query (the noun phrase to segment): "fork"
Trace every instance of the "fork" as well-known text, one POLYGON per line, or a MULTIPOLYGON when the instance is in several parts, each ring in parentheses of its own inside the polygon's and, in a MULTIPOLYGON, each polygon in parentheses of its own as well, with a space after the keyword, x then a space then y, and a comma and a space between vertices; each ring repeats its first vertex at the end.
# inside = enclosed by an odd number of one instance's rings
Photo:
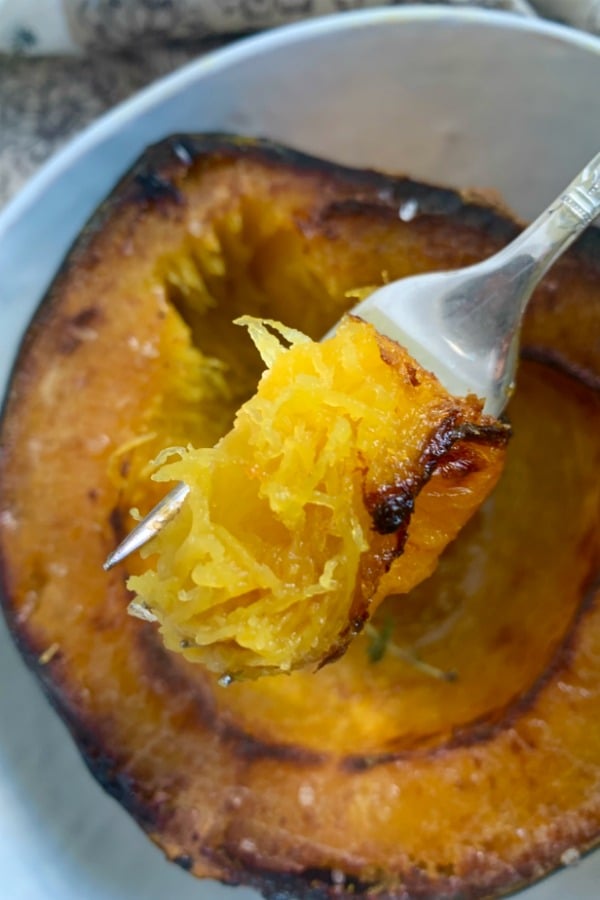
MULTIPOLYGON (((495 417, 502 412, 514 388, 521 321, 534 288, 553 263, 600 213, 600 156, 599 152, 559 196, 514 240, 498 253, 480 263, 459 270, 423 274, 402 279, 383 286, 353 308, 352 313, 375 326, 378 331, 403 345, 422 366, 434 372, 449 392, 457 396, 473 393, 484 400, 484 411, 495 417)), ((180 481, 129 534, 107 558, 103 569, 108 570, 152 539, 181 510, 190 488, 180 481)))

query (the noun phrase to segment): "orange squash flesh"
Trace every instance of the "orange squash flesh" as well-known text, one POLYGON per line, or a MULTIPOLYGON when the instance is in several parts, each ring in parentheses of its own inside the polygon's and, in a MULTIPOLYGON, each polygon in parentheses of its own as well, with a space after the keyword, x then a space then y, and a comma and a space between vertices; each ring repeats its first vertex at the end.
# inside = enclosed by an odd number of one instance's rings
POLYGON ((253 398, 238 410, 233 428, 213 448, 165 450, 155 480, 184 482, 190 490, 183 510, 143 552, 152 559, 147 571, 127 583, 138 596, 130 609, 159 621, 165 646, 228 680, 287 672, 339 658, 379 603, 390 593, 405 593, 431 573, 440 554, 495 485, 504 461, 508 429, 482 413, 482 403, 474 397, 453 399, 434 376, 416 363, 404 349, 355 317, 342 320, 334 336, 320 344, 277 323, 247 317, 238 321, 247 325, 268 367, 253 398))
POLYGON ((515 226, 492 210, 445 191, 321 163, 263 143, 202 138, 171 141, 149 152, 98 215, 72 253, 31 328, 17 364, 2 424, 0 551, 6 614, 16 640, 74 735, 91 770, 170 857, 194 874, 250 884, 277 896, 346 897, 375 893, 395 898, 492 897, 529 882, 558 866, 566 850, 584 851, 600 839, 600 486, 597 474, 600 463, 600 238, 592 232, 561 261, 535 295, 523 332, 524 357, 509 414, 513 432, 505 470, 496 489, 443 556, 434 575, 405 597, 383 601, 374 618, 377 626, 393 628, 392 642, 444 671, 456 671, 455 683, 428 678, 389 649, 378 663, 369 661, 369 635, 358 635, 343 658, 320 670, 218 687, 215 676, 164 649, 154 626, 128 617, 125 580, 134 568, 102 573, 102 561, 131 523, 129 507, 149 508, 165 489, 149 481, 148 461, 169 444, 212 445, 230 426, 234 412, 253 391, 261 368, 258 356, 232 320, 243 313, 276 318, 318 339, 352 302, 347 292, 411 272, 461 265, 490 254, 514 234, 515 226), (398 219, 397 207, 414 198, 420 211, 410 224, 398 219))

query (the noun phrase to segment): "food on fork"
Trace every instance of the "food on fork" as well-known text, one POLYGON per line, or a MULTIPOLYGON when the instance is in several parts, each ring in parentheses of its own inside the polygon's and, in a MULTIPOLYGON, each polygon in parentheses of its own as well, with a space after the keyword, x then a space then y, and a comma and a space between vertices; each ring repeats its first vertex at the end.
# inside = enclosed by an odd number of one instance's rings
POLYGON ((190 489, 183 509, 146 548, 149 570, 128 580, 138 599, 129 608, 145 619, 157 619, 166 646, 229 680, 320 666, 340 657, 387 594, 404 594, 433 572, 438 556, 492 490, 502 470, 509 428, 483 413, 477 397, 454 398, 400 346, 354 316, 342 321, 335 335, 322 343, 272 321, 244 317, 238 322, 247 326, 267 366, 256 393, 237 413, 233 428, 212 448, 177 448, 160 455, 163 463, 154 477, 160 481, 183 481, 190 489))

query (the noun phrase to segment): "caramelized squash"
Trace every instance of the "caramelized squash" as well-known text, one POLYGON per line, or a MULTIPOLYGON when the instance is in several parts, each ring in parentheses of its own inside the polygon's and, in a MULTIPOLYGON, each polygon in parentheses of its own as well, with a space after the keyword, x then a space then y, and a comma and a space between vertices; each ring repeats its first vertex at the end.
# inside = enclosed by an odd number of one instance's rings
POLYGON ((321 669, 219 687, 215 674, 164 649, 155 626, 128 617, 127 575, 141 574, 145 562, 129 560, 128 571, 102 572, 102 560, 132 524, 128 509, 148 510, 165 490, 149 480, 149 461, 168 445, 212 446, 231 426, 236 409, 255 391, 261 368, 258 355, 232 319, 244 314, 275 318, 318 339, 352 303, 348 292, 418 271, 462 265, 491 254, 517 232, 507 217, 455 193, 318 161, 269 144, 215 136, 169 140, 146 153, 86 229, 65 263, 29 331, 16 366, 2 424, 0 547, 6 615, 20 648, 68 725, 90 769, 173 861, 199 876, 252 885, 277 896, 431 898, 492 897, 530 882, 598 842, 600 835, 600 480, 600 237, 591 230, 555 267, 535 295, 525 324, 518 387, 508 412, 513 432, 500 484, 443 556, 433 576, 403 597, 383 600, 374 616, 375 628, 390 641, 374 651, 371 633, 359 634, 341 659, 321 669), (406 659, 412 655, 457 677, 454 682, 430 678, 406 659), (410 223, 400 220, 396 210, 409 199, 418 212, 410 223))
POLYGON ((139 596, 129 608, 142 618, 159 620, 166 647, 230 680, 285 672, 338 659, 376 607, 389 593, 405 593, 430 574, 440 553, 495 486, 504 461, 507 428, 482 413, 482 403, 475 398, 453 398, 433 375, 416 363, 404 349, 358 318, 343 319, 335 335, 321 344, 278 323, 246 317, 237 321, 248 326, 267 368, 254 395, 237 413, 234 426, 214 448, 166 450, 160 457, 167 460, 154 476, 156 480, 182 482, 190 489, 183 509, 145 550, 158 558, 142 576, 132 576, 127 586, 139 596), (292 344, 287 349, 273 332, 292 344))

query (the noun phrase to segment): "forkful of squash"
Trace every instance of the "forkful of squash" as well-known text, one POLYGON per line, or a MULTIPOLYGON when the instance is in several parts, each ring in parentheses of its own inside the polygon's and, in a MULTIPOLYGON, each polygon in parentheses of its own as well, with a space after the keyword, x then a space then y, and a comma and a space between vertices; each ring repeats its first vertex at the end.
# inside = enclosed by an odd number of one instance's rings
POLYGON ((159 624, 166 646, 229 680, 320 666, 340 656, 386 596, 405 593, 433 572, 438 557, 492 490, 502 471, 510 429, 499 419, 514 386, 521 319, 534 288, 552 264, 600 212, 600 153, 518 238, 490 259, 466 269, 408 277, 373 291, 319 344, 279 323, 245 317, 237 322, 248 329, 267 367, 254 397, 239 409, 233 428, 214 448, 174 448, 161 453, 154 479, 177 484, 108 557, 104 567, 108 570, 138 549, 153 563, 143 574, 130 577, 128 584, 137 596, 129 610, 159 624))

